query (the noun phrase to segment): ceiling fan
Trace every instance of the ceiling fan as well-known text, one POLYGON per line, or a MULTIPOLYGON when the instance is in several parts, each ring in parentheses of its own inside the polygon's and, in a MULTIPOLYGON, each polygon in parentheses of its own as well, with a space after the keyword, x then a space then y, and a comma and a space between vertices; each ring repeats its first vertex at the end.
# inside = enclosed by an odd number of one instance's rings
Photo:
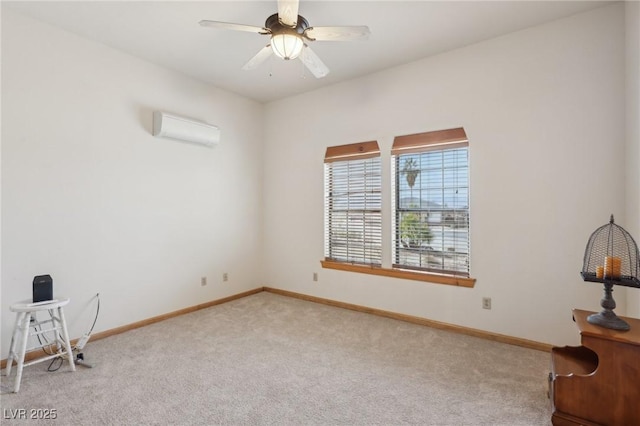
POLYGON ((240 31, 252 32, 270 36, 270 42, 242 67, 243 70, 250 70, 255 68, 266 60, 274 53, 279 57, 286 60, 299 58, 316 78, 323 78, 329 73, 329 69, 311 49, 307 43, 314 41, 336 41, 359 40, 367 39, 370 33, 368 26, 335 26, 311 27, 306 19, 298 14, 299 0, 278 0, 278 13, 272 15, 267 18, 264 27, 208 20, 203 20, 198 23, 202 26, 240 31))

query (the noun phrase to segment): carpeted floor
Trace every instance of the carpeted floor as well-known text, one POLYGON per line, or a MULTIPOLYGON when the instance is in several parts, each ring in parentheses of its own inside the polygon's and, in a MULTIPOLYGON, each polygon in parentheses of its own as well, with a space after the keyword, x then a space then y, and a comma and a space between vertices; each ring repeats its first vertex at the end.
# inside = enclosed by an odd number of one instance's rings
MULTIPOLYGON (((94 369, 79 368, 72 374, 66 365, 56 372, 47 372, 47 362, 25 368, 20 393, 1 395, 2 424, 43 424, 42 420, 10 419, 23 408, 27 417, 53 409, 56 425, 136 425, 140 424, 175 425, 402 425, 550 425, 550 405, 546 395, 550 355, 544 352, 513 346, 263 292, 251 296, 90 343, 84 349, 87 360, 96 364, 94 369)), ((2 376, 3 389, 11 384, 2 376)))

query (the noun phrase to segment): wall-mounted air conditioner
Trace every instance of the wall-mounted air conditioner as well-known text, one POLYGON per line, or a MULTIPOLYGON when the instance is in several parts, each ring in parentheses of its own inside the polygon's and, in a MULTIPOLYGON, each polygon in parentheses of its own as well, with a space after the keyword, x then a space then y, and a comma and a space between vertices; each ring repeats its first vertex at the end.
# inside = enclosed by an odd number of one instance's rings
POLYGON ((173 115, 156 110, 153 114, 153 135, 159 137, 167 138, 199 144, 212 147, 218 144, 220 139, 220 131, 218 127, 199 121, 173 115))

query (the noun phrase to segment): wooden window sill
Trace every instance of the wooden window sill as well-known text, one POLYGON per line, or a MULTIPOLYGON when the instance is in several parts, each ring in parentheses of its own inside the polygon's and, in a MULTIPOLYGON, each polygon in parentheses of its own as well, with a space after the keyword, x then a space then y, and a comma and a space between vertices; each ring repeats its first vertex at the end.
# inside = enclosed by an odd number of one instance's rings
POLYGON ((323 260, 321 264, 323 268, 376 275, 405 279, 441 284, 472 288, 475 286, 476 278, 461 277, 450 275, 443 275, 426 272, 398 269, 394 268, 392 269, 362 265, 323 260))

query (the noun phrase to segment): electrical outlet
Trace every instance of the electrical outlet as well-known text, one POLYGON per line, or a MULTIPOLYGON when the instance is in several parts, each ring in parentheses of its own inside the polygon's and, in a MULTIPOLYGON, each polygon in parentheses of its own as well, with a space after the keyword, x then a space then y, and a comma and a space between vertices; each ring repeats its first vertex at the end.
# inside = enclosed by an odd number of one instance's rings
POLYGON ((491 298, 489 297, 483 297, 482 300, 482 308, 485 309, 491 309, 491 298))
POLYGON ((318 281, 318 274, 319 273, 315 272, 313 274, 313 281, 316 282, 318 281))
POLYGON ((201 286, 206 286, 207 284, 207 277, 205 276, 206 277, 201 277, 201 286))
POLYGON ((229 274, 225 272, 224 274, 223 272, 223 276, 222 278, 223 282, 227 282, 229 278, 228 275, 229 274))

